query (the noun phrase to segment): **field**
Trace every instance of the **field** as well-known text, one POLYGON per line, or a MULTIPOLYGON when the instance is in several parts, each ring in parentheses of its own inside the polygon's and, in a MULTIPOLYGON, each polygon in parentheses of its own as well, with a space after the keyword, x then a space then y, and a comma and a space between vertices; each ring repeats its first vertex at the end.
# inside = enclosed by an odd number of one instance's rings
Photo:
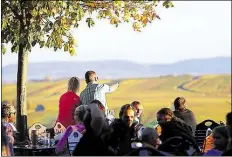
MULTIPOLYGON (((195 114, 197 121, 200 122, 206 119, 211 119, 216 121, 225 120, 225 114, 231 110, 231 75, 206 75, 199 77, 195 77, 188 75, 184 75, 180 76, 165 76, 153 78, 120 80, 120 86, 118 90, 113 93, 107 95, 108 104, 110 109, 114 109, 117 116, 120 107, 125 104, 137 100, 141 102, 144 106, 143 122, 146 123, 150 122, 156 119, 156 112, 163 107, 169 107, 177 96, 182 96, 186 98, 188 106, 195 114)), ((49 127, 53 126, 57 117, 58 109, 58 104, 60 96, 67 90, 67 80, 60 80, 58 81, 36 82, 30 82, 27 84, 28 106, 28 126, 30 126, 36 122, 40 122, 49 127), (35 109, 38 104, 44 104, 45 110, 41 112, 35 112, 35 109)), ((16 84, 3 84, 2 89, 2 100, 7 100, 10 102, 15 101, 16 97, 16 84)), ((81 82, 81 92, 85 87, 86 85, 83 79, 81 82)), ((99 83, 111 83, 111 80, 103 80, 99 83)))

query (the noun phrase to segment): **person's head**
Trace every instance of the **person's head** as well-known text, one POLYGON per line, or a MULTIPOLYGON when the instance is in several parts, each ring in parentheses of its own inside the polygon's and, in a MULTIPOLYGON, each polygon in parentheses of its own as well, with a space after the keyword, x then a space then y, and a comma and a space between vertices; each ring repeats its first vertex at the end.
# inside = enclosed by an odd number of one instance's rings
POLYGON ((15 110, 14 106, 8 103, 4 102, 3 101, 1 109, 2 111, 2 121, 11 123, 15 121, 16 110, 15 110))
POLYGON ((227 130, 227 127, 225 126, 219 126, 213 129, 213 136, 214 148, 222 151, 226 150, 228 142, 228 138, 229 138, 227 130))
POLYGON ((226 122, 227 128, 229 139, 228 140, 228 144, 227 148, 230 149, 232 149, 232 111, 228 113, 227 112, 226 118, 226 122))
POLYGON ((141 140, 146 143, 147 143, 155 147, 159 144, 159 136, 156 130, 152 128, 145 128, 142 133, 141 140))
POLYGON ((133 124, 135 113, 133 106, 130 104, 125 104, 127 105, 123 105, 121 108, 119 115, 120 119, 129 127, 133 124))
POLYGON ((71 91, 75 93, 79 91, 80 85, 80 81, 78 77, 72 77, 68 82, 68 91, 71 91))
POLYGON ((184 111, 186 108, 186 100, 182 97, 177 97, 174 101, 174 106, 176 111, 184 111))
POLYGON ((81 105, 77 107, 76 108, 74 112, 74 119, 76 123, 83 123, 85 114, 86 112, 86 110, 88 106, 86 105, 81 105))
POLYGON ((102 105, 101 101, 97 100, 93 100, 90 104, 97 104, 101 111, 103 111, 105 114, 105 108, 103 104, 102 105))
POLYGON ((226 125, 232 127, 232 111, 228 113, 227 112, 226 119, 226 125))
POLYGON ((136 113, 136 117, 138 117, 138 118, 142 115, 143 109, 143 107, 139 101, 134 101, 130 104, 135 108, 136 113))
POLYGON ((87 84, 91 82, 97 82, 98 80, 98 76, 97 78, 96 72, 92 71, 87 71, 85 74, 85 80, 87 84))
POLYGON ((171 109, 169 108, 164 108, 160 109, 157 113, 157 121, 159 124, 163 122, 170 121, 174 116, 174 115, 171 109))

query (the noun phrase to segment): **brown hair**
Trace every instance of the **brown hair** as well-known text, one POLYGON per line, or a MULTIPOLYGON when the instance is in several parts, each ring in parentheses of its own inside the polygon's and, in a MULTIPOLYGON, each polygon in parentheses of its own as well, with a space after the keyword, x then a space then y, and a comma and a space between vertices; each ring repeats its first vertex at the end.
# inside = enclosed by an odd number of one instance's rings
POLYGON ((68 82, 68 90, 70 90, 74 92, 80 88, 80 82, 78 77, 72 77, 68 82))
POLYGON ((96 72, 92 71, 87 71, 85 74, 85 79, 87 84, 90 82, 96 81, 96 72))
POLYGON ((119 113, 119 118, 123 118, 122 117, 125 112, 126 111, 130 109, 134 111, 134 114, 135 112, 136 114, 135 109, 131 104, 126 104, 122 106, 119 113))
POLYGON ((140 102, 138 101, 134 101, 130 104, 133 106, 138 105, 136 104, 140 104, 140 102))
POLYGON ((173 111, 169 108, 164 108, 160 109, 157 113, 157 114, 168 115, 172 117, 174 116, 173 111))
POLYGON ((185 107, 186 100, 182 97, 178 97, 174 100, 174 104, 175 110, 181 110, 179 111, 184 110, 185 110, 186 106, 185 107))

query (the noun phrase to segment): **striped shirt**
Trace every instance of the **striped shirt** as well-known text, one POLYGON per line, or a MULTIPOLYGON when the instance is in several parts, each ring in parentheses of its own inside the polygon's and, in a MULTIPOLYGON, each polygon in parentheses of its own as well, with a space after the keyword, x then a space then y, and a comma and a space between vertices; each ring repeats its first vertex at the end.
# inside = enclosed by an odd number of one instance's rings
POLYGON ((108 113, 108 106, 106 100, 106 93, 112 92, 111 86, 110 86, 106 84, 100 84, 89 82, 91 83, 88 83, 85 89, 81 92, 80 97, 81 103, 84 104, 88 105, 89 104, 94 100, 98 100, 102 103, 105 108, 106 112, 106 116, 108 113))

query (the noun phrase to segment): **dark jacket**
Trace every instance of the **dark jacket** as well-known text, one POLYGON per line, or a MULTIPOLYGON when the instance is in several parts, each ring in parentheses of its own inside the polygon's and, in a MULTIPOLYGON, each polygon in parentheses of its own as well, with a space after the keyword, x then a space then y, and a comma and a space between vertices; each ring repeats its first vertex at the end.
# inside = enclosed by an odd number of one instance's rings
POLYGON ((133 139, 137 137, 137 134, 135 130, 135 124, 134 124, 129 128, 123 123, 121 119, 115 119, 113 123, 110 126, 111 132, 106 135, 105 136, 104 138, 107 145, 115 150, 118 150, 117 155, 124 155, 130 152, 131 150, 131 139, 133 139))
POLYGON ((110 151, 109 151, 107 146, 102 138, 102 136, 96 136, 91 128, 87 129, 86 130, 86 131, 82 138, 81 138, 79 143, 76 146, 72 154, 74 156, 110 156, 115 155, 110 151))
POLYGON ((195 136, 195 132, 197 123, 195 117, 194 113, 190 110, 186 109, 185 111, 174 111, 174 115, 179 118, 183 120, 186 124, 190 126, 192 130, 193 136, 195 136))
POLYGON ((193 137, 191 127, 188 125, 182 120, 178 118, 174 117, 171 120, 160 124, 161 128, 162 132, 161 130, 161 135, 160 137, 161 141, 164 141, 172 137, 177 136, 182 136, 182 134, 184 134, 193 139, 195 138, 193 137))

